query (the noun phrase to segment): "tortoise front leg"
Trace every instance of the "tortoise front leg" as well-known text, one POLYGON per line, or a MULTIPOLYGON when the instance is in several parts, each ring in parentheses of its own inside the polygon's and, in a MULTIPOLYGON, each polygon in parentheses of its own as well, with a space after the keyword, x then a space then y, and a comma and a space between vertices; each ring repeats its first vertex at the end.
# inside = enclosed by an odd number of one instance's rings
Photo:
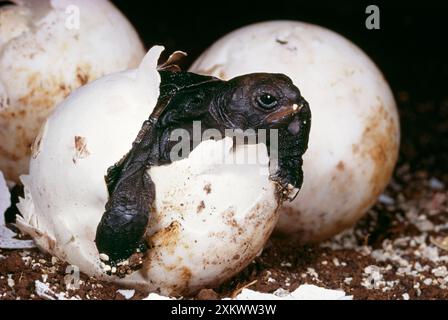
POLYGON ((142 244, 142 239, 145 233, 155 196, 155 186, 147 172, 147 166, 141 166, 131 174, 127 176, 118 183, 116 189, 110 197, 105 207, 106 209, 98 226, 95 241, 99 252, 107 254, 112 265, 126 259, 134 253, 142 244))
MULTIPOLYGON (((116 164, 108 169, 105 179, 109 194, 109 198, 105 206, 105 211, 97 227, 95 242, 99 253, 103 253, 109 256, 110 265, 115 264, 130 257, 140 247, 144 246, 142 239, 146 230, 155 197, 155 186, 147 172, 149 165, 158 159, 157 148, 152 147, 157 138, 155 130, 155 118, 151 116, 149 120, 145 121, 134 142, 131 150, 116 164)), ((159 112, 160 107, 156 108, 153 114, 159 112)))
MULTIPOLYGON (((285 130, 279 130, 278 135, 278 149, 276 153, 275 150, 271 150, 271 156, 276 155, 278 160, 277 167, 277 171, 271 175, 271 179, 279 184, 281 196, 282 199, 288 198, 290 193, 294 189, 300 189, 303 181, 302 160, 300 152, 300 147, 298 139, 292 135, 291 135, 285 130)), ((294 198, 295 196, 290 197, 294 198)))
MULTIPOLYGON (((303 183, 303 172, 302 168, 303 162, 302 157, 306 150, 308 145, 308 139, 311 123, 311 114, 308 104, 304 103, 303 107, 287 128, 278 129, 278 139, 276 148, 269 148, 270 152, 270 157, 276 156, 278 161, 277 166, 277 171, 271 175, 271 179, 280 185, 281 198, 292 200, 297 196, 298 191, 291 195, 292 190, 301 188, 303 183)), ((268 143, 272 146, 273 140, 268 143)))

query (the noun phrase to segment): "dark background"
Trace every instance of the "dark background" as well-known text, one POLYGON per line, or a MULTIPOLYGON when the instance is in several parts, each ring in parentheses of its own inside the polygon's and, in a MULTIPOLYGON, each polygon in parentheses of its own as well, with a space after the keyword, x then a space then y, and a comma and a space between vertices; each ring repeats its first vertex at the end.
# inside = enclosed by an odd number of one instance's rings
POLYGON ((320 25, 336 31, 351 40, 365 51, 377 64, 388 79, 396 97, 400 112, 402 127, 402 146, 400 156, 400 163, 410 163, 412 167, 432 171, 443 179, 448 181, 448 67, 448 5, 446 1, 415 1, 408 3, 404 1, 372 2, 356 1, 331 1, 272 0, 268 2, 258 1, 227 1, 223 0, 203 2, 188 1, 178 2, 168 0, 163 2, 116 0, 113 1, 134 25, 148 48, 155 44, 162 44, 167 48, 166 52, 180 49, 189 53, 185 68, 204 50, 216 40, 230 31, 251 23, 268 20, 281 19, 299 20, 320 25), (380 7, 381 30, 369 30, 365 28, 366 8, 370 3, 380 7))

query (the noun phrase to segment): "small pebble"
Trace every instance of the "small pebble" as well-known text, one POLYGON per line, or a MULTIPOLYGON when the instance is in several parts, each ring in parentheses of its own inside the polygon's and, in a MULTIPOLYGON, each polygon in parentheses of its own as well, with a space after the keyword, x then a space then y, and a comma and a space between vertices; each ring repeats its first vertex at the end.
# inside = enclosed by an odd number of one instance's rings
POLYGON ((281 265, 283 267, 290 267, 293 265, 291 263, 287 262, 281 262, 280 266, 281 265))
POLYGON ((103 253, 102 253, 100 254, 99 255, 100 259, 103 261, 109 261, 109 256, 103 253))
POLYGON ((219 296, 214 290, 210 289, 201 289, 197 295, 197 299, 200 300, 219 300, 219 296))
POLYGON ((14 279, 12 279, 12 275, 10 273, 8 276, 7 283, 9 287, 13 288, 15 285, 14 279))
POLYGON ((431 178, 429 181, 429 185, 431 189, 436 190, 441 190, 445 188, 444 184, 439 180, 436 178, 431 178))
POLYGON ((132 298, 135 294, 135 290, 130 290, 120 289, 116 291, 121 294, 124 298, 128 300, 132 298))
POLYGON ((385 194, 381 194, 378 199, 379 202, 386 205, 393 205, 395 204, 395 200, 389 196, 385 194))

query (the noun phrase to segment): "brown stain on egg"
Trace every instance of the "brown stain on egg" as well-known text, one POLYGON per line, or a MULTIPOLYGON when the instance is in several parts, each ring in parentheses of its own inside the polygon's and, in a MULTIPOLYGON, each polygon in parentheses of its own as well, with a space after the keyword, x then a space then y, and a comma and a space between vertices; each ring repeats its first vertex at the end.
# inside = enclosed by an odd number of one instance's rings
POLYGON ((182 267, 181 269, 180 276, 181 279, 183 283, 184 282, 186 287, 188 287, 188 283, 189 283, 192 277, 192 273, 190 269, 186 267, 182 267))
POLYGON ((76 77, 80 86, 82 86, 88 83, 91 79, 91 66, 86 64, 82 65, 79 65, 76 70, 76 77))
POLYGON ((237 221, 235 219, 235 212, 232 210, 227 210, 222 213, 223 219, 225 223, 226 224, 233 227, 237 227, 238 225, 237 221))
POLYGON ((20 183, 19 179, 19 175, 27 173, 30 159, 32 154, 32 145, 39 133, 41 127, 52 112, 56 104, 60 102, 70 94, 73 90, 98 77, 93 73, 90 64, 83 63, 78 66, 72 80, 68 84, 61 74, 57 76, 50 76, 36 72, 31 73, 27 78, 26 82, 27 88, 27 93, 22 96, 16 97, 7 97, 8 105, 0 110, 0 170, 2 170, 8 180, 20 183))
POLYGON ((74 164, 76 164, 78 160, 83 159, 89 156, 91 154, 90 153, 87 149, 87 145, 86 138, 81 136, 75 136, 74 139, 75 152, 73 157, 72 160, 74 164))
POLYGON ((41 128, 39 131, 39 132, 31 147, 31 152, 33 160, 34 159, 36 159, 39 154, 41 150, 41 143, 46 131, 47 127, 47 123, 45 123, 41 128))
POLYGON ((205 204, 203 200, 201 200, 197 208, 197 213, 199 213, 203 211, 203 208, 204 210, 206 206, 205 205, 205 204))
POLYGON ((370 195, 359 207, 356 211, 361 214, 374 204, 381 193, 388 183, 392 175, 398 155, 399 140, 398 142, 399 128, 394 117, 387 111, 379 99, 380 103, 376 111, 367 120, 367 125, 362 135, 360 143, 360 156, 372 162, 373 167, 372 174, 369 181, 369 185, 371 190, 370 195))
POLYGON ((174 276, 178 279, 178 283, 172 285, 170 289, 170 296, 178 297, 191 295, 192 292, 190 286, 191 279, 193 278, 193 274, 190 268, 183 266, 176 270, 176 272, 177 276, 174 276))
POLYGON ((210 194, 212 190, 211 185, 211 183, 207 183, 203 188, 203 190, 204 190, 206 194, 210 194))
POLYGON ((345 165, 343 161, 339 161, 336 167, 338 169, 336 170, 343 171, 345 170, 345 165))
POLYGON ((51 110, 46 109, 42 110, 38 108, 22 106, 12 107, 5 109, 0 112, 0 170, 2 170, 8 180, 19 183, 19 175, 28 172, 29 160, 31 156, 33 143, 38 135, 42 125, 45 121, 51 110))
POLYGON ((7 157, 14 161, 18 161, 20 158, 16 153, 10 152, 1 146, 0 147, 0 156, 5 157, 7 157))
POLYGON ((173 221, 171 224, 153 234, 148 240, 151 247, 155 247, 162 248, 170 254, 174 254, 175 251, 178 246, 178 242, 180 238, 181 226, 179 222, 173 221))
POLYGON ((73 88, 71 88, 65 84, 63 79, 55 76, 50 77, 46 77, 36 71, 27 78, 27 83, 28 93, 18 99, 19 104, 25 106, 29 106, 46 109, 51 108, 58 102, 67 96, 73 88))

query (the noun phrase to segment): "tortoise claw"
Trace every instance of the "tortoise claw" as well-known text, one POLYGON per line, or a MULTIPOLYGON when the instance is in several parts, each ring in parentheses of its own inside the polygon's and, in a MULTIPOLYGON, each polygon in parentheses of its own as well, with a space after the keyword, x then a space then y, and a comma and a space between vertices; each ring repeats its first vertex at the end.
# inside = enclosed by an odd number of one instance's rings
POLYGON ((287 200, 291 201, 295 199, 300 189, 300 188, 295 186, 291 181, 293 180, 288 174, 282 175, 280 171, 276 173, 277 174, 271 175, 270 179, 276 183, 278 187, 278 191, 281 199, 283 200, 287 200))

